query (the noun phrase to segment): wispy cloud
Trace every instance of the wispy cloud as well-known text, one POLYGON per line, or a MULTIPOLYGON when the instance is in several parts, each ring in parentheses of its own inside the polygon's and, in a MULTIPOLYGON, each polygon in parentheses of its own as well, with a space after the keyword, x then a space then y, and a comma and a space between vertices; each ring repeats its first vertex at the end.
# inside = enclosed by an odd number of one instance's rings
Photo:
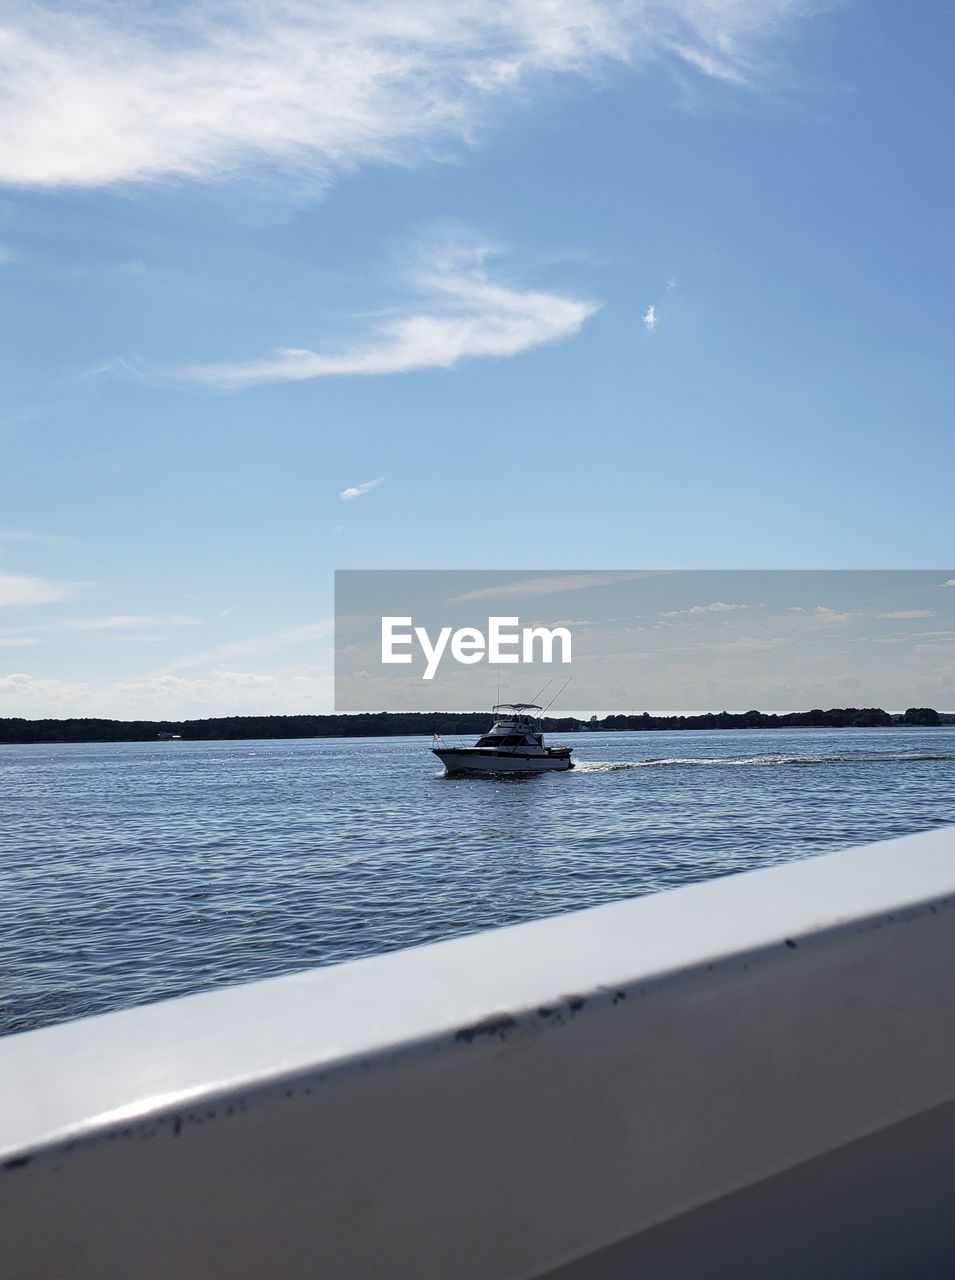
POLYGON ((83 0, 8 0, 0 55, 0 181, 17 184, 91 186, 168 177, 209 179, 268 165, 307 174, 321 183, 359 163, 408 162, 455 138, 470 142, 494 105, 515 95, 545 74, 597 76, 613 62, 638 70, 660 60, 733 85, 760 79, 765 44, 780 37, 786 22, 811 9, 805 0, 515 0, 499 5, 480 0, 363 0, 303 4, 293 0, 208 0, 165 6, 142 0, 116 5, 90 4, 83 0))
POLYGON ((261 635, 240 640, 224 642, 207 650, 177 659, 154 675, 164 675, 187 669, 230 662, 236 659, 266 656, 294 646, 309 644, 328 639, 334 629, 334 623, 330 620, 277 630, 261 635))
POLYGON ((660 616, 668 618, 691 615, 726 613, 750 607, 744 604, 715 601, 705 605, 694 605, 682 610, 673 610, 661 612, 660 616))
POLYGON ((0 543, 9 543, 47 545, 67 545, 75 541, 69 536, 48 533, 23 530, 0 529, 0 543))
POLYGON ((645 327, 649 331, 653 331, 657 323, 657 319, 654 305, 650 304, 642 317, 642 321, 645 327))
POLYGON ((340 498, 344 500, 352 500, 364 495, 376 489, 384 483, 384 477, 380 477, 362 483, 356 486, 348 487, 341 491, 340 498))
POLYGON ((740 636, 730 641, 700 645, 699 648, 722 654, 752 654, 777 650, 793 643, 790 639, 783 637, 764 637, 740 636))
POLYGON ((105 375, 116 376, 126 376, 138 380, 148 379, 151 375, 146 363, 138 356, 130 357, 116 357, 100 362, 95 365, 80 371, 79 377, 88 380, 97 379, 105 375))
POLYGON ((818 620, 827 623, 838 623, 848 621, 857 615, 847 611, 839 611, 827 606, 819 605, 812 612, 812 616, 818 620))
POLYGON ((15 575, 0 575, 0 606, 31 606, 59 602, 70 598, 76 594, 80 584, 57 582, 35 577, 15 575))
POLYGON ((110 615, 99 617, 79 617, 58 619, 42 625, 41 630, 60 632, 117 631, 139 630, 160 627, 176 627, 198 625, 201 620, 195 617, 183 615, 110 615))
POLYGON ((191 366, 179 371, 186 378, 225 388, 338 375, 381 375, 431 368, 447 368, 468 357, 510 357, 540 345, 572 336, 597 309, 596 303, 555 293, 521 289, 491 280, 485 266, 492 253, 485 245, 442 242, 419 252, 417 264, 409 273, 413 287, 424 301, 376 323, 372 329, 338 350, 284 348, 258 359, 191 366))
POLYGON ((74 617, 58 618, 26 626, 7 628, 0 635, 0 646, 9 647, 28 645, 33 646, 41 644, 51 635, 107 632, 120 639, 153 640, 161 637, 144 634, 157 629, 198 625, 201 619, 182 615, 110 615, 99 617, 74 617))
POLYGON ((669 571, 610 571, 603 573, 576 572, 572 574, 543 576, 498 584, 449 597, 448 603, 459 603, 483 599, 517 598, 541 596, 616 584, 623 582, 658 576, 669 571))
POLYGON ((880 613, 876 616, 882 619, 917 619, 931 617, 935 616, 934 611, 926 610, 897 610, 880 613))

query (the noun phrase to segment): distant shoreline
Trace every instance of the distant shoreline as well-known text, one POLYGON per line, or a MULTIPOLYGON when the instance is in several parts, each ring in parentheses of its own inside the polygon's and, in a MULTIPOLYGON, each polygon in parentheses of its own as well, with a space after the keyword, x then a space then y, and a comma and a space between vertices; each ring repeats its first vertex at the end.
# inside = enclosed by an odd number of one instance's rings
MULTIPOLYGON (((336 715, 240 716, 178 721, 114 720, 91 718, 49 719, 0 718, 0 744, 147 741, 180 738, 185 741, 219 741, 337 737, 381 737, 432 734, 466 735, 484 732, 490 717, 486 712, 361 713, 336 715)), ((544 730, 553 733, 593 730, 602 731, 719 730, 723 729, 926 727, 955 724, 955 713, 940 713, 930 708, 910 708, 903 713, 888 713, 881 708, 846 708, 775 714, 752 710, 743 713, 713 712, 690 716, 614 715, 586 720, 575 717, 544 718, 544 730)))

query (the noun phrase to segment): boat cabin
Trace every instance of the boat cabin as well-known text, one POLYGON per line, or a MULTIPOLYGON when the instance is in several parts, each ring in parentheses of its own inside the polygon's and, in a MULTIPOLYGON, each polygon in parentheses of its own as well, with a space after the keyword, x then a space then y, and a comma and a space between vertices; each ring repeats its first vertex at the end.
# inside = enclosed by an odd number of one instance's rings
POLYGON ((543 745, 543 737, 539 719, 540 707, 535 704, 521 704, 499 704, 492 708, 494 722, 486 734, 479 739, 475 746, 479 748, 523 747, 527 746, 541 749, 543 745))

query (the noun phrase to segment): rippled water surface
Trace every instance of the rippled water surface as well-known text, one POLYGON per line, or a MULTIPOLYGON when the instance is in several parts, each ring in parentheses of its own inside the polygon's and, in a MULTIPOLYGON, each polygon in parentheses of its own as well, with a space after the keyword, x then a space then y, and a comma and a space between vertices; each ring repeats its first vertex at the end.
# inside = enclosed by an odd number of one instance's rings
POLYGON ((955 727, 938 729, 675 732, 570 735, 578 769, 523 779, 448 779, 421 738, 0 747, 0 1031, 9 1031, 538 917, 955 822, 955 727))

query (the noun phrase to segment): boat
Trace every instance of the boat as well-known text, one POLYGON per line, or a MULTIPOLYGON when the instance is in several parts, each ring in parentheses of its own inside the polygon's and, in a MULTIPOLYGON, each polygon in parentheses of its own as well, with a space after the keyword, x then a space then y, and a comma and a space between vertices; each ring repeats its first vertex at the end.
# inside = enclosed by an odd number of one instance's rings
POLYGON ((473 746, 448 746, 435 734, 436 745, 431 748, 445 766, 448 774, 530 773, 567 770, 574 767, 569 746, 548 747, 544 744, 540 718, 542 708, 537 703, 496 704, 492 709, 492 726, 473 746))

